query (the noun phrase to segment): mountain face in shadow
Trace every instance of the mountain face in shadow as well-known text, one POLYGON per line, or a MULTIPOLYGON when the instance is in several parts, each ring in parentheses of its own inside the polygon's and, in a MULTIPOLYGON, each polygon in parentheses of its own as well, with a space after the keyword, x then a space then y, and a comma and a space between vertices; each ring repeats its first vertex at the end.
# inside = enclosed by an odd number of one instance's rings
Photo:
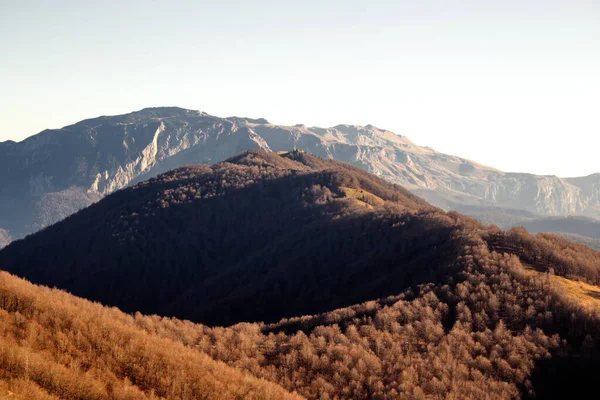
POLYGON ((418 146, 405 137, 370 125, 364 126, 340 125, 330 128, 273 125, 264 119, 237 118, 219 118, 202 112, 172 107, 146 109, 123 115, 93 118, 59 129, 46 130, 18 143, 10 141, 0 143, 0 228, 7 230, 13 238, 19 238, 58 221, 115 191, 170 170, 189 164, 214 164, 245 150, 258 149, 275 152, 302 149, 312 154, 349 163, 412 190, 437 206, 457 209, 454 205, 489 206, 526 210, 543 216, 578 215, 600 218, 600 174, 579 178, 565 179, 527 174, 506 173, 457 157, 437 152, 430 148, 418 146))
POLYGON ((450 239, 454 229, 452 220, 409 192, 351 166, 297 152, 280 155, 255 151, 240 155, 218 165, 184 167, 111 195, 61 222, 13 244, 0 253, 0 263, 5 269, 38 283, 63 288, 75 294, 129 311, 175 316, 205 323, 222 325, 243 321, 275 321, 282 318, 325 311, 397 292, 438 272, 449 266, 459 243, 450 239))

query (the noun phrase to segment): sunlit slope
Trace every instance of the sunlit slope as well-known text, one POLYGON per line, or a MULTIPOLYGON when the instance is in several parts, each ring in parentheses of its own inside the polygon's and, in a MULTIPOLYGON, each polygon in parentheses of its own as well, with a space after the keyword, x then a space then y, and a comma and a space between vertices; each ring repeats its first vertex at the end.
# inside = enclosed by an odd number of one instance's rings
POLYGON ((190 399, 299 399, 276 385, 256 378, 212 359, 198 350, 187 348, 181 343, 146 332, 135 325, 134 318, 115 309, 74 297, 64 292, 30 284, 5 272, 0 272, 0 398, 31 399, 190 399))

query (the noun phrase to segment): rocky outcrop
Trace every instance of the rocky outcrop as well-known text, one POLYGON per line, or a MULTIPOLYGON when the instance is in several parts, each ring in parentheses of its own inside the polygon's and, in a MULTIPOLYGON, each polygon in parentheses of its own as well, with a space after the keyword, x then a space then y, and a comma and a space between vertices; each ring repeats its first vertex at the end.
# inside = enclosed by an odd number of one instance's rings
POLYGON ((319 156, 351 163, 414 191, 438 206, 450 208, 457 204, 505 207, 526 210, 542 215, 583 215, 600 218, 600 174, 582 178, 563 179, 553 176, 507 173, 412 143, 408 138, 370 125, 364 126, 339 125, 332 128, 307 127, 303 125, 281 126, 270 124, 267 120, 232 117, 218 118, 202 112, 172 107, 146 109, 125 115, 95 118, 56 130, 46 130, 19 143, 11 141, 0 143, 0 227, 8 229, 14 237, 20 237, 50 224, 90 204, 103 196, 136 182, 183 165, 200 163, 209 164, 223 160, 244 150, 255 149, 278 151, 301 149, 319 156))
POLYGON ((11 241, 12 240, 10 235, 7 230, 1 229, 0 230, 0 249, 1 249, 9 244, 11 241))

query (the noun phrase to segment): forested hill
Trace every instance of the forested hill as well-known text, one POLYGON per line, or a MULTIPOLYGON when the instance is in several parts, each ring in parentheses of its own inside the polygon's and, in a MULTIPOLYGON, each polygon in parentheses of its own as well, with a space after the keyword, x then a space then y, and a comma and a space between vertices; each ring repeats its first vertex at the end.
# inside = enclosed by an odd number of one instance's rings
MULTIPOLYGON (((65 289, 75 294, 132 312, 156 313, 210 324, 225 325, 242 321, 276 321, 282 318, 322 312, 397 293, 412 285, 436 281, 452 272, 464 244, 464 230, 473 235, 484 228, 477 223, 456 213, 446 214, 402 188, 350 165, 313 156, 300 151, 278 154, 261 151, 250 151, 209 167, 202 165, 184 167, 115 193, 59 223, 13 244, 0 252, 0 264, 4 269, 36 282, 65 289)), ((596 265, 576 265, 579 276, 598 284, 596 265)))
POLYGON ((220 400, 249 399, 259 400, 278 399, 301 400, 301 396, 289 393, 276 384, 262 380, 212 359, 203 352, 193 350, 183 345, 174 337, 149 333, 135 322, 134 318, 117 310, 74 297, 65 292, 33 285, 0 270, 0 399, 21 400, 107 400, 207 399, 220 400))
POLYGON ((212 324, 226 324, 242 321, 275 321, 281 318, 326 311, 402 290, 407 284, 422 281, 451 260, 456 246, 450 238, 454 221, 406 190, 349 165, 296 152, 281 155, 253 150, 212 166, 191 166, 178 169, 114 194, 55 225, 10 245, 0 253, 0 264, 4 269, 36 282, 65 289, 75 294, 132 311, 174 316, 212 324))
MULTIPOLYGON (((36 400, 75 399, 240 399, 300 398, 294 391, 309 399, 446 399, 586 398, 593 390, 599 369, 598 344, 600 325, 597 296, 600 287, 536 272, 517 257, 491 250, 484 240, 463 230, 461 235, 464 246, 454 274, 403 291, 397 294, 325 313, 285 319, 271 325, 244 323, 222 328, 137 313, 129 316, 113 308, 94 304, 58 290, 36 286, 1 271, 0 282, 0 398, 36 400), (593 294, 567 290, 570 285, 593 294)), ((531 251, 533 242, 524 232, 512 232, 504 245, 531 251)))
POLYGON ((59 223, 0 250, 0 267, 23 277, 131 311, 181 317, 205 323, 199 324, 137 313, 129 316, 0 273, 0 316, 3 320, 0 353, 0 389, 39 394, 38 398, 103 398, 109 393, 124 393, 132 398, 156 395, 175 400, 196 393, 217 399, 220 390, 205 394, 231 378, 231 390, 222 396, 266 398, 296 392, 309 399, 437 399, 446 398, 497 399, 582 397, 593 389, 600 366, 600 253, 550 234, 531 235, 523 229, 504 230, 480 224, 457 213, 445 213, 402 189, 352 166, 298 152, 279 154, 251 151, 212 166, 187 166, 115 193, 59 223), (237 370, 208 362, 207 355, 237 370), (267 321, 220 327, 242 321, 267 321), (193 378, 207 370, 207 380, 193 378), (82 390, 97 397, 81 397, 82 390))

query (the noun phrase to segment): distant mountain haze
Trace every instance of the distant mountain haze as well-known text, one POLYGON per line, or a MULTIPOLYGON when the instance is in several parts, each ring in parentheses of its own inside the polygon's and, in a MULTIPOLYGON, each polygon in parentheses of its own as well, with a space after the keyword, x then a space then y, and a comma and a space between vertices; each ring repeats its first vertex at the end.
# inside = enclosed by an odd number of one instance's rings
POLYGON ((448 209, 463 205, 479 207, 492 206, 524 210, 543 216, 582 215, 600 219, 600 173, 580 178, 563 178, 504 172, 461 158, 416 145, 407 138, 372 126, 339 125, 332 128, 307 127, 303 125, 281 126, 270 124, 267 120, 232 117, 220 118, 202 112, 172 107, 150 108, 124 115, 93 118, 59 129, 47 130, 17 143, 10 141, 0 143, 0 228, 7 231, 2 237, 19 238, 51 224, 119 189, 169 170, 188 164, 209 164, 223 160, 245 150, 258 149, 277 152, 298 149, 320 156, 350 163, 411 190, 438 206, 448 209))
POLYGON ((557 216, 549 216, 545 217, 528 211, 507 208, 484 206, 477 206, 453 203, 450 208, 475 218, 485 224, 494 224, 504 229, 508 229, 512 227, 523 227, 533 233, 550 232, 566 238, 570 240, 584 244, 596 249, 600 249, 600 221, 592 218, 580 216, 569 216, 565 217, 557 216))

